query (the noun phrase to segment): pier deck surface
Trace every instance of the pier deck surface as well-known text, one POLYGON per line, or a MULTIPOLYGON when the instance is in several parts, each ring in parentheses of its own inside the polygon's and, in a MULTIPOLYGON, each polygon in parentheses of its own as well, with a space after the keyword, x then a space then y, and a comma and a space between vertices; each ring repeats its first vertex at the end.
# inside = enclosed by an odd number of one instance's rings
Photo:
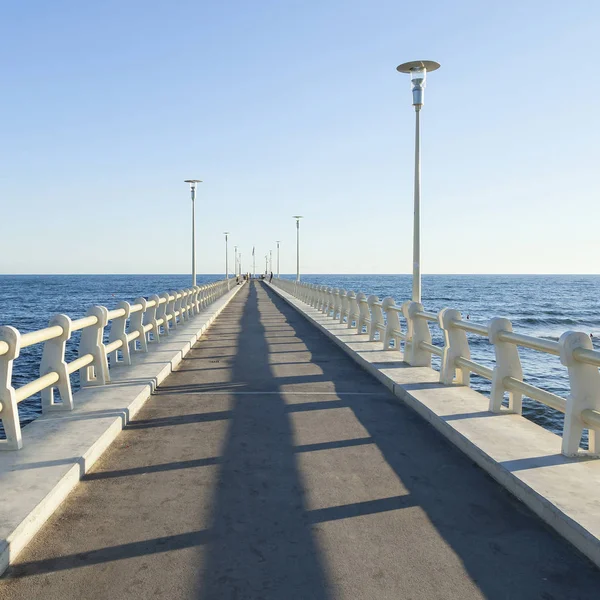
POLYGON ((598 599, 600 591, 600 572, 589 562, 356 364, 298 313, 258 282, 245 286, 208 331, 53 516, 0 581, 0 598, 57 600, 155 598, 320 600, 489 598, 507 600, 598 599))

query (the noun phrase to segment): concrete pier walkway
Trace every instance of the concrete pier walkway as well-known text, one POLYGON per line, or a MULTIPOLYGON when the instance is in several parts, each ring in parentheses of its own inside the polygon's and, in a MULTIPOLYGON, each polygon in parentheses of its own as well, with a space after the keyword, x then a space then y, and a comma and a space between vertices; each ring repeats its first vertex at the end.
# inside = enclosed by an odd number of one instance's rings
POLYGON ((299 314, 258 282, 244 287, 201 340, 143 408, 0 581, 0 598, 58 600, 151 598, 324 600, 395 599, 598 599, 600 592, 600 572, 382 386, 358 367, 299 314))

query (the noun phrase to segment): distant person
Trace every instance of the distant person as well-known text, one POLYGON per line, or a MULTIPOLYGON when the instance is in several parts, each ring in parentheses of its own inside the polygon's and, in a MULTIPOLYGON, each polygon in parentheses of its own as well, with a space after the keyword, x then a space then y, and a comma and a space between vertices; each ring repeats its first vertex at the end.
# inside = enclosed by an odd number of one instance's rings
POLYGON ((273 272, 271 272, 270 275, 269 279, 269 283, 271 283, 273 276, 273 272))

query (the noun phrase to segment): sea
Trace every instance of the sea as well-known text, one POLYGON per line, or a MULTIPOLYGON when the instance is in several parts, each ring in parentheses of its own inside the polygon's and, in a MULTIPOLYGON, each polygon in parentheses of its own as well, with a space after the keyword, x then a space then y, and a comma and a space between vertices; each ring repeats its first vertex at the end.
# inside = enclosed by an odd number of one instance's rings
MULTIPOLYGON (((426 310, 437 311, 445 307, 456 308, 472 322, 485 324, 491 317, 505 317, 512 321, 514 331, 556 341, 564 331, 575 330, 591 334, 594 347, 600 350, 600 276, 592 275, 424 275, 422 282, 422 300, 426 310)), ((53 314, 64 313, 75 319, 84 316, 90 306, 99 304, 112 308, 121 300, 132 302, 135 298, 189 287, 190 275, 0 275, 0 325, 11 325, 23 333, 45 327, 53 314)), ((315 275, 302 275, 302 281, 377 295, 381 299, 390 295, 399 304, 411 297, 411 275, 315 275)), ((569 393, 568 374, 557 357, 522 348, 519 350, 526 382, 564 397, 569 393)), ((38 344, 23 350, 14 364, 13 385, 19 387, 37 377, 42 347, 38 344)), ((562 432, 563 414, 525 397, 523 411, 525 417, 558 434, 562 432)), ((469 336, 472 360, 493 368, 494 359, 493 348, 485 338, 469 336)), ((21 421, 24 426, 41 414, 41 401, 38 395, 20 403, 19 408, 21 421)), ((489 394, 490 382, 473 374, 472 387, 484 394, 489 394)), ((78 333, 68 343, 67 362, 77 357, 78 333)), ((199 285, 221 279, 224 275, 200 275, 197 279, 199 285)), ((442 345, 443 339, 438 327, 432 326, 433 344, 442 345)), ((434 356, 434 368, 439 368, 439 359, 434 356)), ((76 374, 73 381, 74 389, 79 388, 76 374)), ((585 435, 581 446, 587 447, 585 435)), ((293 275, 281 275, 293 279, 293 275)))

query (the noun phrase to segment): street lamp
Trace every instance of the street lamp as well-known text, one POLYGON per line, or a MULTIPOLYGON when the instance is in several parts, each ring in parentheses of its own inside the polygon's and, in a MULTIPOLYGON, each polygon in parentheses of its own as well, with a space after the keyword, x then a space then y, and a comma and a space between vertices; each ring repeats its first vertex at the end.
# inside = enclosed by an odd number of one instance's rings
POLYGON ((301 217, 303 216, 297 215, 292 218, 296 219, 297 235, 297 263, 296 282, 300 282, 300 257, 299 259, 300 252, 299 237, 300 219, 304 217, 301 217))
POLYGON ((229 279, 228 258, 228 238, 229 232, 224 232, 225 238, 225 247, 226 252, 225 253, 226 263, 226 267, 225 271, 226 275, 226 279, 229 279))
POLYGON ((265 277, 268 273, 268 255, 265 255, 265 277))
POLYGON ((192 203, 192 268, 192 285, 196 287, 196 255, 195 232, 195 206, 196 188, 196 184, 203 182, 200 180, 184 180, 185 182, 190 184, 191 197, 192 203))
POLYGON ((238 245, 234 246, 234 274, 237 278, 238 274, 238 261, 237 246, 238 245))
POLYGON ((273 270, 272 261, 272 250, 270 250, 269 253, 269 271, 271 274, 273 270))
POLYGON ((420 253, 420 185, 421 181, 420 162, 420 111, 424 103, 424 92, 427 71, 436 71, 441 65, 434 61, 413 61, 398 65, 397 71, 410 74, 416 119, 415 130, 415 160, 414 183, 414 211, 413 234, 413 270, 412 301, 421 302, 421 276, 420 253))
POLYGON ((276 241, 277 245, 277 277, 279 280, 280 276, 280 241, 276 241))

